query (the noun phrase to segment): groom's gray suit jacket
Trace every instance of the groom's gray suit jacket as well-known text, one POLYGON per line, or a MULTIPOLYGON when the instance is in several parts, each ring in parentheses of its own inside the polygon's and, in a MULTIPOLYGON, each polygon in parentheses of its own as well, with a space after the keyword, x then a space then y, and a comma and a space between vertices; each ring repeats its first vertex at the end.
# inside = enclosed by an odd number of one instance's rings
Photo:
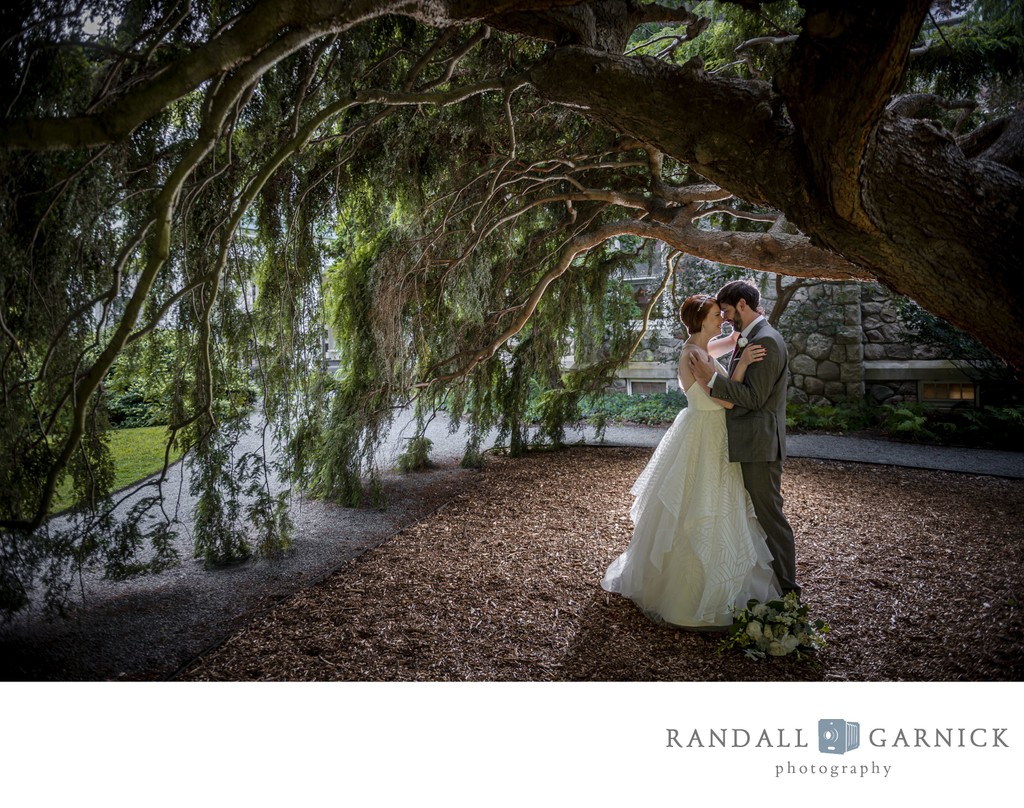
POLYGON ((754 326, 749 335, 749 344, 757 343, 766 349, 765 358, 748 366, 743 383, 717 376, 712 391, 714 397, 733 403, 734 407, 726 411, 729 457, 732 462, 749 462, 785 460, 785 440, 786 410, 788 379, 788 357, 786 345, 781 335, 764 318, 754 326))
POLYGON ((714 397, 733 403, 733 408, 726 411, 729 456, 731 461, 740 463, 745 487, 750 496, 757 519, 767 534, 767 545, 773 557, 772 565, 783 593, 793 590, 799 596, 800 588, 796 580, 796 564, 794 534, 783 513, 783 498, 781 492, 782 462, 785 458, 786 397, 788 382, 788 359, 786 345, 780 334, 763 319, 753 326, 748 336, 750 343, 756 343, 767 349, 765 358, 748 366, 743 383, 716 376, 712 390, 714 397))

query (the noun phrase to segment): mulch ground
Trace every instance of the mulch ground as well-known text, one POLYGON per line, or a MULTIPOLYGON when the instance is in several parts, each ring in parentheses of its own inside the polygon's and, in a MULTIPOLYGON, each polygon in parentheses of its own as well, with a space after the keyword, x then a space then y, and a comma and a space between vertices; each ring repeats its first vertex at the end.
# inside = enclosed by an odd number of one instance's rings
POLYGON ((328 578, 262 614, 180 675, 181 680, 536 681, 738 681, 742 680, 973 681, 1024 679, 1024 482, 998 478, 804 459, 787 460, 784 478, 785 510, 795 530, 803 601, 831 627, 827 646, 811 662, 785 658, 754 661, 737 652, 719 653, 721 635, 684 631, 651 622, 627 599, 604 592, 598 585, 606 567, 629 544, 629 488, 650 457, 650 449, 575 448, 514 459, 495 457, 453 500, 380 546, 359 556, 328 578))

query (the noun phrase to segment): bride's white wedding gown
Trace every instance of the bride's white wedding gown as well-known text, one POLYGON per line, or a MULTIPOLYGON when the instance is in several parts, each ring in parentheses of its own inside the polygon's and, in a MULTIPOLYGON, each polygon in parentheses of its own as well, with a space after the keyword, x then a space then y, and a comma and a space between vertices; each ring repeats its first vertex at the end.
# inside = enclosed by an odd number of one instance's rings
POLYGON ((601 582, 603 589, 629 597, 650 617, 680 626, 697 627, 729 626, 732 622, 731 607, 743 608, 751 597, 763 601, 781 597, 771 566, 772 557, 743 484, 740 464, 728 462, 725 411, 696 383, 686 392, 688 404, 677 416, 630 492, 636 497, 630 513, 635 527, 628 549, 611 564, 601 582))

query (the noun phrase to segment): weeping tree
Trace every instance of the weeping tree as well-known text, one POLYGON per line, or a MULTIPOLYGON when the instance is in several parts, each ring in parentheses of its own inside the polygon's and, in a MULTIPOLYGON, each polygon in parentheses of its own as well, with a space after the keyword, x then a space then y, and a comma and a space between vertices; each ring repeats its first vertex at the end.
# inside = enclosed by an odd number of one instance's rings
POLYGON ((640 342, 615 274, 635 261, 637 243, 658 239, 672 247, 666 280, 683 254, 789 277, 876 280, 974 336, 1014 368, 1024 370, 1024 352, 1012 329, 1021 299, 1015 280, 1024 236, 1021 83, 1024 22, 1015 2, 877 3, 790 2, 648 3, 637 0, 406 0, 224 3, 42 0, 3 11, 0 155, 0 380, 4 397, 0 443, 0 609, 11 614, 26 605, 34 585, 59 606, 79 570, 96 566, 115 578, 175 564, 174 522, 158 476, 126 515, 112 496, 106 386, 119 356, 157 357, 171 401, 168 447, 185 452, 195 497, 195 554, 211 565, 280 552, 292 541, 286 498, 291 487, 354 505, 375 487, 374 453, 397 408, 415 405, 422 425, 437 408, 470 426, 467 462, 478 461, 483 435, 496 428, 514 453, 527 448, 528 404, 540 400, 542 435, 558 443, 580 396, 603 385, 640 342), (55 490, 71 482, 77 506, 61 520, 50 519, 55 490), (331 333, 340 347, 340 368, 329 367, 324 346, 331 333), (243 451, 238 439, 255 428, 258 447, 243 451))

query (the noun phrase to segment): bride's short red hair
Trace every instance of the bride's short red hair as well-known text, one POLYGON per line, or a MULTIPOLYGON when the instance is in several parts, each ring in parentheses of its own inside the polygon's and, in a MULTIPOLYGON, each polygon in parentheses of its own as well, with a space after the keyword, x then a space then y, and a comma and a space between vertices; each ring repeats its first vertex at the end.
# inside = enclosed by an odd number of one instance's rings
POLYGON ((717 305, 717 300, 712 296, 704 294, 697 294, 689 297, 685 300, 680 308, 679 316, 681 321, 691 335, 700 331, 702 325, 708 313, 714 305, 717 305))

